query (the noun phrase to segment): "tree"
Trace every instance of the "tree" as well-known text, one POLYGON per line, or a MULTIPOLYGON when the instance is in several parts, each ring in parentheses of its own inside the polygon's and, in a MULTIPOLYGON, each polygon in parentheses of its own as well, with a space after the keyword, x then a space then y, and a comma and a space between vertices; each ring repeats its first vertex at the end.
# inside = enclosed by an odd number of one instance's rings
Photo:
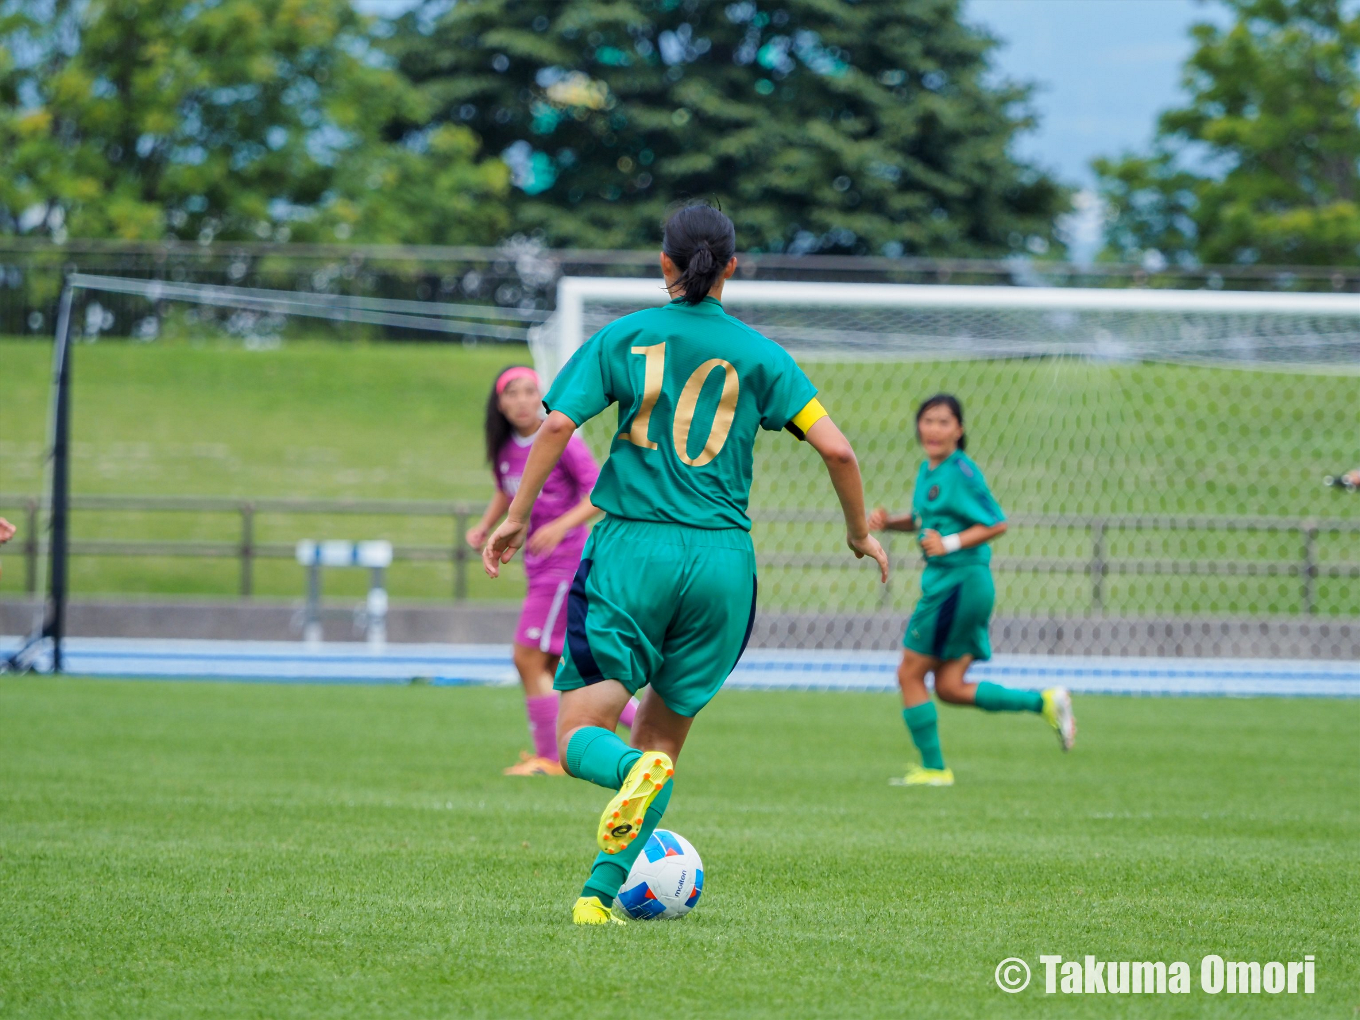
POLYGON ((1054 217, 1068 204, 1064 190, 1040 171, 1009 154, 1014 136, 1032 125, 1025 87, 990 83, 988 57, 995 41, 960 21, 958 0, 735 0, 463 0, 451 6, 429 1, 400 18, 386 48, 429 103, 430 123, 469 125, 512 169, 511 211, 515 228, 559 245, 633 247, 654 245, 666 206, 688 196, 712 199, 734 214, 743 248, 772 251, 957 255, 994 255, 1052 245, 1054 217))
POLYGON ((420 99, 371 47, 370 20, 357 15, 348 0, 94 0, 36 0, 0 6, 0 231, 81 237, 316 240, 492 241, 506 226, 499 198, 508 186, 508 173, 500 160, 475 161, 476 140, 469 130, 451 126, 394 140, 381 134, 383 124, 421 118, 420 99))
POLYGON ((1109 213, 1106 255, 1113 258, 1215 263, 1354 264, 1360 256, 1360 7, 1344 0, 1223 0, 1235 17, 1230 28, 1198 23, 1191 30, 1197 45, 1184 70, 1183 81, 1189 104, 1161 115, 1154 152, 1093 163, 1109 213))

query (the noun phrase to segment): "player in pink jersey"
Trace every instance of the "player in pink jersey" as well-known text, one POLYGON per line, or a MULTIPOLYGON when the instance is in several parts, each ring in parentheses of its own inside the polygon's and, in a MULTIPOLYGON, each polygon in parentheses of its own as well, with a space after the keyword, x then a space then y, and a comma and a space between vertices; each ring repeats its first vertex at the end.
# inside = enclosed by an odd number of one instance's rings
MULTIPOLYGON (((574 437, 547 481, 532 514, 524 562, 528 585, 514 641, 514 661, 524 686, 527 714, 535 751, 504 771, 512 775, 562 775, 556 740, 557 695, 552 686, 564 639, 567 620, 566 599, 587 538, 586 522, 597 512, 589 497, 598 475, 598 465, 580 436, 574 437)), ((488 533, 504 515, 516 491, 542 417, 542 396, 537 374, 526 366, 511 366, 498 375, 487 403, 485 431, 486 449, 497 489, 481 521, 466 534, 467 543, 480 551, 488 533)), ((632 725, 626 713, 623 723, 632 725)))

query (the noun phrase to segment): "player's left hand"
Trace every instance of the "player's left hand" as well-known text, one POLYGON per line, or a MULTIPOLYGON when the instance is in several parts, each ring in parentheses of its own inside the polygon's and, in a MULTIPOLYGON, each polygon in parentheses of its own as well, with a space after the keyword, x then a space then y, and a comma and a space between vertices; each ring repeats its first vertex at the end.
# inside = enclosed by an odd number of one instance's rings
POLYGON ((927 557, 944 556, 947 552, 943 544, 940 534, 935 529, 924 529, 921 534, 920 544, 927 557))
POLYGON ((498 578, 501 565, 509 562, 517 550, 523 546, 528 530, 528 521, 520 522, 508 517, 495 531, 488 540, 482 551, 482 558, 485 571, 490 578, 498 578))
POLYGON ((0 517, 0 545, 10 540, 16 532, 16 527, 3 517, 0 517))
POLYGON ((880 567, 882 584, 888 581, 889 563, 887 555, 878 541, 873 535, 867 535, 861 540, 848 535, 847 544, 858 560, 868 556, 874 559, 880 567))
POLYGON ((528 540, 528 550, 538 556, 544 556, 549 554, 561 543, 566 533, 565 529, 560 526, 559 520, 552 521, 536 530, 528 540))

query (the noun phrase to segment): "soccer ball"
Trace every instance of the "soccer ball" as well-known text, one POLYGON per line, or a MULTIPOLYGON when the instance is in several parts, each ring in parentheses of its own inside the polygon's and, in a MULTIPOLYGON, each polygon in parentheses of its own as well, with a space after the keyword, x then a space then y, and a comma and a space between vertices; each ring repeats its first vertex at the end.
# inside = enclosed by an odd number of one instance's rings
POLYGON ((656 829, 634 863, 617 898, 620 907, 629 916, 637 920, 678 918, 686 914, 695 906, 702 892, 703 882, 702 862, 694 847, 682 837, 668 830, 656 829))

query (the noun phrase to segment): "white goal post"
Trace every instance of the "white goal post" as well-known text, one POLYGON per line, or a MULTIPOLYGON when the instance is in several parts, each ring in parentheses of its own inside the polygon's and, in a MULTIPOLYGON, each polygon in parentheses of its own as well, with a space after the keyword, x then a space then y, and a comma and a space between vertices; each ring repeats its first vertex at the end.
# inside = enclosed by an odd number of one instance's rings
MULTIPOLYGON (((1340 294, 1006 287, 750 280, 732 279, 724 289, 724 307, 790 349, 812 356, 893 356, 918 358, 1068 355, 1159 361, 1325 365, 1333 369, 1360 366, 1360 295, 1340 294)), ((662 304, 669 299, 659 279, 564 277, 558 283, 555 313, 528 336, 536 364, 547 382, 584 341, 609 320, 633 310, 662 304)))

